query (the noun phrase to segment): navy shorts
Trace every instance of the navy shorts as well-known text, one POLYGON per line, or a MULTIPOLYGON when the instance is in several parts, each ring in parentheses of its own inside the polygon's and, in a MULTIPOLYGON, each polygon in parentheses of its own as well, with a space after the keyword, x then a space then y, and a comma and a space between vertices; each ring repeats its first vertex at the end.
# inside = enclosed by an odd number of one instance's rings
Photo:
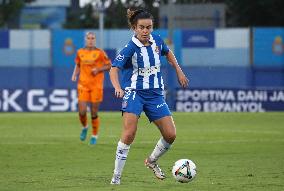
POLYGON ((135 114, 138 116, 142 115, 141 114, 143 110, 144 111, 150 122, 151 122, 166 116, 171 116, 171 113, 165 101, 162 90, 160 89, 151 89, 147 90, 129 90, 125 91, 125 94, 123 98, 121 111, 135 114))

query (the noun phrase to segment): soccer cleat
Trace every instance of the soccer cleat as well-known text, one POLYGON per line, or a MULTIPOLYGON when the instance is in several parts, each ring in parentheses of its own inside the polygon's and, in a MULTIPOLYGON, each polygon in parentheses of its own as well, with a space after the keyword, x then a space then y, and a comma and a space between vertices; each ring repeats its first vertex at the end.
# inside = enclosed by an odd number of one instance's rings
POLYGON ((87 134, 88 128, 84 128, 83 126, 80 136, 80 140, 82 141, 86 141, 85 140, 87 136, 87 134))
POLYGON ((166 178, 165 175, 156 162, 150 162, 149 158, 145 159, 145 166, 150 169, 152 169, 152 170, 157 178, 161 180, 165 179, 166 178))
POLYGON ((120 185, 120 182, 121 176, 117 174, 113 174, 112 180, 111 180, 110 184, 115 185, 120 185))
POLYGON ((90 140, 90 144, 89 142, 90 145, 95 145, 97 142, 97 138, 92 136, 90 140))

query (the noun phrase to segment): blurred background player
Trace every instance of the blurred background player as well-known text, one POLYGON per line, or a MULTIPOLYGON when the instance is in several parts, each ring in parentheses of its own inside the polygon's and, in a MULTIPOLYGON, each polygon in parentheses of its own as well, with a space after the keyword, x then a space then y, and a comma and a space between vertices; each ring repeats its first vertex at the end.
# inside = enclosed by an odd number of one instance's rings
POLYGON ((111 67, 111 63, 109 59, 104 51, 96 47, 96 35, 92 32, 87 32, 85 36, 85 47, 78 50, 75 60, 75 67, 72 76, 72 81, 76 81, 79 74, 78 86, 77 84, 78 96, 79 118, 82 125, 82 130, 80 136, 80 140, 83 141, 86 139, 88 129, 87 116, 87 108, 89 102, 91 106, 92 135, 90 141, 90 145, 96 144, 97 140, 100 123, 98 113, 100 103, 103 101, 103 93, 104 75, 104 71, 108 71, 111 67))
POLYGON ((179 66, 173 53, 159 36, 151 33, 153 29, 153 16, 149 13, 143 10, 132 10, 128 9, 127 14, 129 26, 134 32, 134 36, 119 54, 114 61, 110 73, 110 78, 115 90, 116 97, 123 97, 122 107, 123 117, 123 128, 121 138, 117 146, 114 174, 110 184, 120 184, 121 175, 126 161, 130 146, 134 139, 137 129, 138 120, 143 110, 151 123, 152 121, 158 128, 162 136, 150 156, 145 159, 145 166, 153 171, 156 177, 161 180, 165 178, 163 171, 158 167, 157 160, 168 150, 175 139, 176 135, 175 125, 168 106, 165 101, 163 94, 164 85, 160 68, 161 66, 161 56, 166 56, 167 60, 174 67, 179 82, 182 87, 188 87, 188 80, 179 66), (120 84, 118 74, 121 69, 122 77, 122 87, 120 84))

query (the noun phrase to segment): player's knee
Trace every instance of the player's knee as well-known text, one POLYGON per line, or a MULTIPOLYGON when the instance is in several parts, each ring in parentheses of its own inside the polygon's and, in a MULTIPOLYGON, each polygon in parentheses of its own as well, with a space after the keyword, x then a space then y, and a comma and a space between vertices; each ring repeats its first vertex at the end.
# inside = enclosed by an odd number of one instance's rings
POLYGON ((95 112, 91 114, 92 119, 96 119, 98 117, 98 113, 96 112, 95 112))
POLYGON ((80 116, 84 116, 88 113, 87 112, 86 110, 83 110, 79 111, 79 113, 80 116))

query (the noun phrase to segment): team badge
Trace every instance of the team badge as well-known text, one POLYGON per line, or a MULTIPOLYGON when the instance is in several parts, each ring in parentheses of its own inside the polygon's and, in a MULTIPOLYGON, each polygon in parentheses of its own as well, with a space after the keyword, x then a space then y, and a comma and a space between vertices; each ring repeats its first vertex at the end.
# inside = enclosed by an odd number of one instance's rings
POLYGON ((98 58, 98 54, 93 54, 92 57, 93 55, 93 59, 97 59, 98 58))
POLYGON ((283 40, 281 36, 276 36, 272 45, 272 50, 274 54, 278 55, 282 55, 284 52, 284 44, 283 40))
POLYGON ((75 51, 75 47, 72 39, 70 38, 66 38, 64 41, 63 50, 65 54, 65 55, 69 56, 73 54, 75 51))

